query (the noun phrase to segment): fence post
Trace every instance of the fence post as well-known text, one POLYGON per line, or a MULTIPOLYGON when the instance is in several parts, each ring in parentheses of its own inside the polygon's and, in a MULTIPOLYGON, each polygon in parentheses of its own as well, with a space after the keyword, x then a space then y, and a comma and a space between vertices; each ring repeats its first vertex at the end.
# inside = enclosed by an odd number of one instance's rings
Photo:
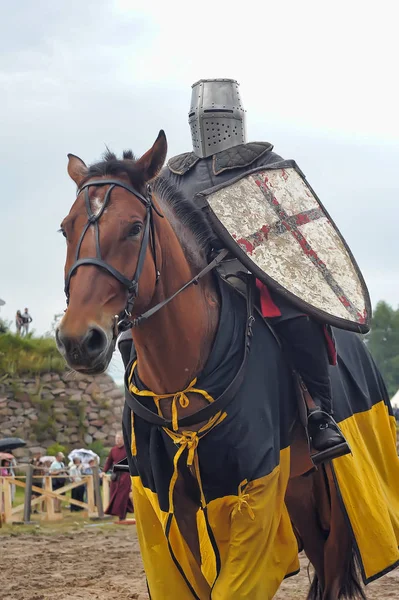
POLYGON ((106 510, 107 509, 109 505, 110 499, 110 483, 109 476, 105 473, 104 472, 102 480, 103 484, 103 507, 104 505, 106 510))
POLYGON ((99 470, 97 466, 92 469, 93 475, 94 493, 95 501, 96 507, 97 505, 98 516, 100 519, 104 517, 103 503, 102 500, 100 485, 99 470))
POLYGON ((32 489, 33 473, 33 465, 28 464, 26 471, 25 491, 24 500, 24 514, 23 518, 24 524, 30 524, 31 510, 32 489))
MULTIPOLYGON (((55 512, 54 503, 54 499, 51 497, 46 495, 45 497, 47 517, 46 518, 51 521, 57 520, 57 518, 55 512)), ((52 492, 52 480, 51 476, 48 475, 44 477, 45 483, 45 491, 49 491, 52 492)))
POLYGON ((7 523, 12 523, 12 501, 11 488, 10 477, 3 477, 2 480, 3 486, 3 490, 4 510, 3 508, 4 516, 4 521, 7 525, 7 523))
POLYGON ((96 513, 96 509, 94 493, 93 476, 88 474, 87 479, 87 496, 88 512, 88 516, 95 516, 96 513))

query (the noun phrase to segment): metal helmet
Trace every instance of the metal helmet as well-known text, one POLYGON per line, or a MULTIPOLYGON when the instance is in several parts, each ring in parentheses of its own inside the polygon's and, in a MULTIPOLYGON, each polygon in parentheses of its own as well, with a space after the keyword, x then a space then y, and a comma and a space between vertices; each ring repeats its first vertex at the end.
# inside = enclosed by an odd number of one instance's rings
POLYGON ((202 159, 232 147, 246 142, 245 125, 245 115, 239 91, 239 84, 233 79, 202 79, 192 85, 192 95, 189 116, 189 122, 191 130, 193 149, 194 153, 202 159))

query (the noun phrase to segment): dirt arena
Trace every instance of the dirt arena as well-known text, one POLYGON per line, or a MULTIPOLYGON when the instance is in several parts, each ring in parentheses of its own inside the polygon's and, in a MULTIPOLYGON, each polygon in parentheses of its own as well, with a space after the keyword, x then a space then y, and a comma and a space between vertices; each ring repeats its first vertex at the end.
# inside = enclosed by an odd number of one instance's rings
MULTIPOLYGON (((0 537, 0 598, 4 600, 148 600, 145 579, 136 535, 135 526, 119 526, 108 524, 104 526, 89 525, 70 532, 47 532, 42 529, 25 533, 18 532, 18 527, 4 531, 0 537)), ((303 556, 301 560, 301 573, 285 582, 276 596, 276 600, 305 600, 308 586, 307 561, 303 556)), ((399 569, 367 587, 367 599, 399 599, 399 569)))

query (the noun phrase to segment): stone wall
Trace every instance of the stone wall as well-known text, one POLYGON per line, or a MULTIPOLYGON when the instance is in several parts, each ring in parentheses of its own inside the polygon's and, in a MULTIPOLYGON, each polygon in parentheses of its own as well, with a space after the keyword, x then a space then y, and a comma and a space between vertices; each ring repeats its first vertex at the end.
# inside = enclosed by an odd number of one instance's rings
MULTIPOLYGON (((12 377, 0 378, 0 438, 14 436, 24 438, 32 454, 39 451, 46 453, 47 448, 56 442, 66 446, 68 450, 87 445, 97 440, 102 442, 105 447, 113 445, 115 432, 121 428, 121 421, 124 399, 122 391, 109 375, 88 376, 71 372, 66 372, 61 374, 49 373, 34 377, 12 377)), ((27 456, 26 448, 13 453, 18 457, 27 456)))

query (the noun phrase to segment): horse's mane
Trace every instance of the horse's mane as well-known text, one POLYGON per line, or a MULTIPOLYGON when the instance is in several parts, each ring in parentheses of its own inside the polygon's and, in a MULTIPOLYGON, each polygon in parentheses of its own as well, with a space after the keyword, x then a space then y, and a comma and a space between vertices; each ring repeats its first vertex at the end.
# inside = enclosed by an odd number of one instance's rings
POLYGON ((141 192, 144 184, 143 178, 139 168, 137 168, 137 159, 131 150, 124 150, 122 159, 118 159, 116 155, 107 147, 106 151, 103 155, 102 160, 89 166, 88 169, 87 175, 81 185, 91 178, 94 177, 127 175, 132 185, 141 192))
POLYGON ((191 264, 202 267, 216 241, 216 236, 210 224, 205 215, 204 211, 197 207, 193 200, 189 198, 176 188, 176 186, 163 176, 162 172, 154 181, 152 185, 154 193, 159 200, 162 208, 175 231, 183 247, 188 254, 188 258, 191 264))
MULTIPOLYGON (((188 198, 163 176, 162 172, 151 183, 152 192, 159 202, 160 206, 174 229, 185 252, 189 261, 193 266, 202 267, 215 241, 215 235, 203 211, 196 206, 192 200, 188 198)), ((140 170, 137 166, 137 159, 131 150, 123 150, 123 159, 118 159, 116 155, 107 148, 100 162, 90 165, 84 182, 93 177, 104 176, 114 176, 127 175, 132 186, 142 193, 144 189, 144 181, 140 170)))

